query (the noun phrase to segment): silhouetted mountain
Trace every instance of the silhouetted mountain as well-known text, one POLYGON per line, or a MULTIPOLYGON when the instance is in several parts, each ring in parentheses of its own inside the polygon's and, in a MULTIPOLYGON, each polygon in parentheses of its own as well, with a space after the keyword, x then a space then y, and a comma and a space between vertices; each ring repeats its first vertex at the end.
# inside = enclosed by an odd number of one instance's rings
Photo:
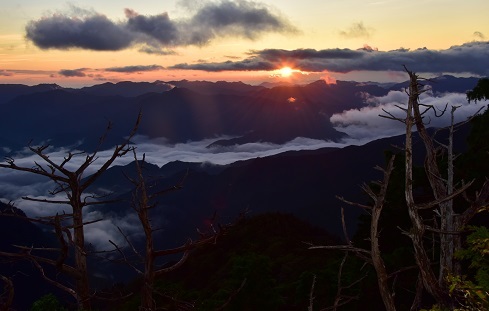
MULTIPOLYGON (((263 82, 258 85, 264 87, 271 89, 270 88, 276 87, 293 86, 298 85, 296 84, 291 82, 285 81, 281 82, 263 82)), ((306 82, 305 84, 307 84, 306 82)))
MULTIPOLYGON (((56 85, 23 86, 19 85, 0 85, 0 98, 11 99, 2 105, 2 113, 0 117, 0 141, 2 145, 1 155, 8 154, 8 149, 17 149, 31 140, 35 143, 48 141, 56 146, 79 145, 87 150, 97 146, 97 138, 102 135, 110 120, 112 124, 112 129, 106 139, 106 146, 117 144, 130 132, 139 111, 143 111, 143 119, 138 134, 153 138, 165 138, 170 143, 197 141, 207 138, 217 138, 209 147, 227 146, 261 141, 281 144, 298 137, 337 141, 346 136, 333 128, 329 120, 331 115, 345 110, 364 107, 365 93, 375 96, 387 95, 388 89, 374 84, 339 81, 335 84, 327 84, 322 80, 301 86, 280 86, 269 89, 261 86, 253 86, 238 82, 181 81, 164 82, 123 82, 115 84, 107 83, 81 89, 63 89, 56 85), (221 136, 234 137, 222 140, 221 136), (169 91, 170 85, 178 86, 169 91)), ((464 92, 475 84, 476 78, 457 78, 443 75, 432 84, 435 92, 454 91, 464 92)), ((406 87, 404 83, 392 87, 391 90, 406 87)))
MULTIPOLYGON (((450 92, 457 93, 463 93, 474 88, 479 78, 470 77, 468 78, 459 78, 449 75, 444 75, 428 80, 422 81, 423 84, 431 86, 433 92, 440 93, 450 92)), ((394 85, 389 88, 391 90, 400 90, 404 89, 409 85, 408 82, 403 82, 394 85)))
MULTIPOLYGON (((60 89, 51 91, 20 96, 2 106, 4 110, 0 117, 0 137, 25 145, 31 140, 35 143, 50 141, 51 144, 62 146, 73 146, 81 143, 86 138, 92 142, 97 142, 97 138, 103 134, 108 123, 114 115, 119 115, 117 121, 124 120, 125 114, 117 114, 125 109, 129 100, 122 97, 103 97, 86 94, 80 94, 67 90, 60 89)), ((126 136, 132 125, 125 127, 118 121, 114 126, 114 136, 125 130, 126 136)), ((130 112, 131 123, 134 124, 137 114, 136 112, 130 112)), ((122 133, 115 137, 120 142, 122 133)))
POLYGON ((337 140, 345 135, 333 129, 327 115, 323 114, 321 105, 314 103, 291 103, 261 96, 216 94, 208 95, 198 93, 185 89, 176 88, 162 93, 150 93, 132 98, 117 96, 101 96, 64 90, 59 90, 20 96, 3 105, 3 112, 0 118, 0 138, 26 143, 32 139, 37 142, 50 140, 54 144, 60 146, 72 145, 78 142, 89 148, 94 148, 93 142, 102 135, 109 121, 113 124, 106 142, 109 146, 119 143, 129 132, 139 111, 143 111, 143 120, 137 133, 151 138, 164 137, 171 143, 193 141, 225 135, 238 137, 245 136, 241 143, 261 141, 281 143, 291 140, 299 136, 329 140, 337 140))
POLYGON ((30 86, 18 84, 0 84, 0 105, 9 101, 20 95, 25 95, 54 90, 62 89, 63 88, 56 84, 41 84, 33 86, 30 86))
POLYGON ((217 94, 238 95, 251 94, 259 91, 265 88, 261 86, 254 86, 246 84, 242 82, 235 82, 219 81, 215 82, 203 81, 195 81, 181 80, 179 81, 170 81, 165 83, 173 85, 180 88, 185 88, 199 93, 206 94, 217 94))
POLYGON ((152 83, 146 82, 135 82, 126 81, 122 82, 114 83, 109 82, 102 84, 96 85, 89 87, 84 87, 80 89, 80 91, 89 94, 93 95, 108 96, 115 96, 134 97, 153 92, 159 93, 164 92, 169 90, 174 87, 168 83, 157 81, 152 83))
POLYGON ((368 93, 374 96, 378 96, 385 95, 387 91, 383 88, 375 85, 368 85, 355 82, 339 81, 335 84, 327 84, 323 79, 303 86, 280 86, 269 89, 262 90, 259 95, 268 99, 274 99, 283 103, 291 102, 296 106, 314 107, 315 110, 329 117, 332 114, 355 108, 362 108, 365 104, 361 93, 368 93))

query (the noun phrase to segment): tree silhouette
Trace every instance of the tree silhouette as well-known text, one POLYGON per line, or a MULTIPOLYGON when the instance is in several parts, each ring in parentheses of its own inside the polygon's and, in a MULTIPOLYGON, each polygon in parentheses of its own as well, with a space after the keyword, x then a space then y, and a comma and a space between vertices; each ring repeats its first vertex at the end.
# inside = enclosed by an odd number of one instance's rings
POLYGON ((488 100, 489 98, 489 78, 483 78, 478 81, 478 82, 476 86, 471 90, 466 93, 467 94, 467 98, 469 102, 473 100, 473 101, 488 100))
MULTIPOLYGON (((425 91, 417 75, 405 68, 411 80, 407 92, 409 97, 407 107, 397 107, 405 113, 405 117, 398 117, 387 111, 381 116, 405 124, 404 164, 404 203, 409 217, 411 229, 407 230, 399 228, 411 241, 411 247, 416 265, 412 267, 400 267, 398 271, 412 270, 414 267, 420 275, 413 291, 415 293, 411 309, 418 309, 421 301, 421 295, 425 290, 441 307, 452 309, 459 305, 464 298, 454 296, 450 289, 449 279, 454 276, 461 276, 459 262, 454 255, 461 249, 462 241, 461 235, 476 214, 489 209, 489 182, 486 176, 478 191, 469 199, 468 191, 474 181, 454 183, 454 161, 456 157, 453 152, 453 135, 456 127, 453 123, 453 115, 458 107, 452 107, 452 124, 448 128, 448 144, 440 143, 427 129, 425 117, 427 112, 431 110, 437 112, 435 106, 420 104, 419 96, 425 91), (424 148, 424 169, 429 188, 428 196, 420 200, 416 195, 413 176, 414 161, 413 156, 415 145, 412 140, 415 127, 424 148), (439 260, 434 262, 428 250, 434 245, 427 243, 428 232, 437 237, 433 242, 438 242, 439 260), (455 212, 453 201, 463 195, 467 199, 463 207, 455 212), (446 150, 445 166, 441 166, 442 149, 446 150)), ((312 249, 336 249, 354 253, 360 258, 373 265, 375 269, 380 293, 386 310, 396 310, 394 290, 394 281, 389 280, 395 273, 388 273, 379 247, 379 220, 385 200, 389 177, 393 169, 393 157, 384 171, 384 180, 376 183, 380 190, 376 193, 368 186, 363 186, 364 190, 373 201, 372 205, 359 204, 340 198, 343 202, 366 209, 371 215, 369 243, 370 249, 356 247, 348 238, 345 230, 346 245, 320 246, 311 246, 312 249)))
POLYGON ((130 146, 130 141, 136 132, 141 120, 141 113, 140 113, 132 130, 127 138, 121 144, 116 146, 108 159, 104 161, 94 174, 84 178, 87 170, 99 158, 98 153, 107 134, 111 127, 110 122, 104 135, 100 138, 98 147, 92 153, 78 152, 69 152, 60 163, 55 163, 47 153, 49 145, 36 146, 28 145, 29 150, 40 158, 43 162, 35 162, 33 166, 18 166, 13 158, 7 158, 5 163, 0 163, 0 168, 20 171, 45 177, 55 183, 55 188, 50 191, 51 195, 65 194, 65 199, 41 199, 29 197, 23 197, 24 200, 57 205, 66 205, 71 208, 71 212, 39 218, 26 218, 27 220, 50 226, 54 229, 60 248, 52 248, 28 246, 16 246, 20 251, 16 253, 0 252, 0 256, 28 260, 38 269, 44 279, 53 285, 69 294, 76 299, 78 310, 91 310, 91 303, 93 295, 89 281, 89 270, 87 264, 87 257, 90 253, 87 249, 85 243, 85 226, 92 223, 102 220, 86 221, 83 212, 86 207, 107 204, 115 201, 107 199, 105 195, 99 195, 95 193, 88 193, 87 189, 113 164, 116 159, 125 155, 135 147, 130 146), (55 275, 49 275, 46 266, 54 267, 57 272, 67 276, 69 281, 64 282, 55 275), (84 157, 83 162, 74 169, 67 168, 77 157, 84 157), (58 253, 57 260, 39 253, 58 253), (74 263, 67 262, 71 250, 74 254, 74 263))

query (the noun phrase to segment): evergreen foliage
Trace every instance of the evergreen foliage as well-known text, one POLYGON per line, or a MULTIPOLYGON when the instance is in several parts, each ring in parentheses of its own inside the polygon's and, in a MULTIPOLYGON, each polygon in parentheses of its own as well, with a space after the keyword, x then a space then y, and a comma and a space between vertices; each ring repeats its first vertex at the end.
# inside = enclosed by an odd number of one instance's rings
POLYGON ((489 78, 483 78, 478 81, 478 82, 476 86, 471 90, 466 93, 467 94, 467 98, 469 102, 473 100, 474 101, 486 100, 489 99, 489 78))
POLYGON ((53 294, 47 294, 38 300, 34 302, 30 310, 31 311, 67 311, 53 294))

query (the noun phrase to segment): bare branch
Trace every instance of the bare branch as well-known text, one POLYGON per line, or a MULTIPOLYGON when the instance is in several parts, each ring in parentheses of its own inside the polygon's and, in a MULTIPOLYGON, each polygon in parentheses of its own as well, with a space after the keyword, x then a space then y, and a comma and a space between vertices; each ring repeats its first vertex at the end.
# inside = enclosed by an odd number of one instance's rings
MULTIPOLYGON (((141 121, 142 115, 141 111, 138 115, 136 122, 131 132, 126 140, 120 145, 116 146, 110 158, 93 174, 85 181, 81 187, 82 193, 89 186, 104 172, 108 169, 117 158, 122 156, 126 154, 134 148, 128 147, 128 145, 133 136, 135 135, 141 121)), ((94 158, 95 154, 92 154, 85 162, 76 172, 77 175, 79 175, 91 164, 91 160, 94 158)))
POLYGON ((70 201, 62 200, 58 200, 40 199, 28 197, 22 197, 22 199, 29 201, 40 202, 45 203, 56 204, 69 205, 70 203, 70 201))
POLYGON ((136 250, 135 246, 132 244, 130 240, 127 236, 118 225, 117 227, 118 231, 122 234, 125 240, 131 248, 134 254, 138 256, 141 259, 139 260, 143 260, 143 258, 140 253, 136 250))
POLYGON ((41 275, 47 282, 64 291, 68 293, 74 297, 76 300, 78 295, 75 290, 60 283, 50 278, 45 274, 44 270, 37 260, 33 260, 35 259, 28 257, 26 258, 30 259, 34 266, 38 269, 41 274, 41 275))
POLYGON ((315 246, 317 245, 313 245, 307 248, 310 249, 320 249, 335 250, 350 251, 367 254, 369 255, 371 254, 370 251, 360 248, 355 247, 350 245, 321 245, 315 246))
MULTIPOLYGON (((393 120, 396 121, 400 121, 398 122, 404 123, 406 122, 405 119, 400 118, 395 116, 391 113, 384 109, 382 109, 383 112, 387 114, 388 115, 379 115, 379 117, 380 117, 393 120)), ((401 109, 403 109, 402 107, 401 109)))
POLYGON ((458 196, 473 184, 474 181, 472 181, 467 184, 464 185, 460 188, 455 191, 451 194, 438 199, 428 203, 415 205, 415 208, 420 210, 433 208, 435 206, 450 200, 458 196))
POLYGON ((315 298, 314 295, 314 291, 316 280, 316 276, 314 273, 313 278, 313 279, 310 291, 309 300, 309 304, 308 311, 313 311, 314 302, 315 298))
POLYGON ((489 208, 489 180, 486 180, 480 190, 476 194, 476 198, 471 203, 470 207, 466 210, 457 218, 458 224, 458 230, 460 230, 467 225, 472 218, 478 213, 489 208))
MULTIPOLYGON (((26 259, 31 261, 32 262, 36 262, 37 264, 41 263, 45 263, 55 267, 57 266, 57 262, 54 260, 38 256, 32 255, 29 250, 24 251, 26 252, 20 253, 16 253, 0 252, 0 256, 8 257, 9 258, 26 259)), ((65 264, 64 264, 60 267, 60 271, 69 275, 76 279, 80 277, 80 273, 75 269, 72 267, 65 264)))
POLYGON ((122 262, 128 265, 139 274, 141 275, 144 273, 134 265, 130 263, 125 254, 120 248, 117 244, 110 240, 109 239, 109 243, 111 243, 115 248, 117 252, 121 255, 123 259, 122 262))
POLYGON ((347 200, 340 196, 336 196, 336 198, 349 205, 359 207, 363 209, 368 210, 372 209, 372 207, 370 206, 365 205, 350 201, 347 200))
POLYGON ((354 300, 358 300, 360 298, 357 296, 349 296, 342 294, 343 290, 351 288, 362 281, 367 275, 366 274, 361 277, 350 284, 346 286, 342 286, 342 274, 346 260, 348 256, 348 252, 345 252, 344 256, 341 263, 338 271, 337 282, 337 291, 334 302, 333 306, 321 310, 321 311, 332 310, 336 311, 339 307, 347 304, 354 300))
POLYGON ((187 259, 188 259, 190 251, 185 251, 183 255, 179 261, 171 266, 166 268, 162 268, 155 271, 155 276, 159 276, 175 270, 181 266, 183 265, 187 259))
POLYGON ((418 274, 418 276, 416 284, 416 293, 411 306, 410 311, 412 311, 419 310, 422 300, 422 296, 423 290, 424 288, 422 279, 421 274, 418 274))

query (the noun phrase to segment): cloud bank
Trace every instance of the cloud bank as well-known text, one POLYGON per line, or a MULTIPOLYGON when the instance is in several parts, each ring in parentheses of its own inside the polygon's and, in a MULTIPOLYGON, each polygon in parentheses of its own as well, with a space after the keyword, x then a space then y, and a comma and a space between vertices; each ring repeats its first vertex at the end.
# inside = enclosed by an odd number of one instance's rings
POLYGON ((66 77, 85 77, 86 75, 84 71, 86 70, 85 68, 81 68, 79 69, 72 69, 74 70, 66 69, 60 70, 58 73, 63 76, 66 77))
POLYGON ((164 67, 157 65, 138 65, 134 66, 114 67, 106 68, 105 71, 113 72, 126 73, 143 72, 152 71, 156 71, 164 69, 164 67))
MULTIPOLYGON (((165 139, 149 139, 143 136, 136 136, 133 140, 137 148, 138 156, 146 155, 146 161, 161 166, 173 161, 200 162, 204 165, 227 164, 242 160, 268 156, 282 152, 293 150, 309 149, 313 150, 323 147, 334 146, 340 147, 346 144, 331 143, 319 140, 297 138, 285 145, 276 145, 268 143, 251 143, 233 147, 207 148, 208 145, 221 138, 177 144, 168 144, 165 139)), ((55 188, 54 183, 41 176, 5 169, 0 169, 0 200, 7 202, 12 201, 16 207, 21 208, 29 217, 41 217, 70 211, 70 207, 66 205, 58 205, 22 200, 23 195, 39 199, 50 199, 67 200, 63 194, 58 194, 55 198, 48 193, 55 188)), ((85 212, 87 221, 103 218, 104 220, 87 226, 86 240, 98 249, 112 249, 109 239, 121 245, 126 244, 117 228, 117 225, 131 238, 137 239, 142 230, 135 214, 119 215, 111 214, 107 215, 98 209, 88 207, 85 212)), ((33 166, 35 161, 40 162, 38 157, 25 149, 18 152, 14 157, 18 166, 33 166)), ((58 148, 50 147, 46 150, 50 159, 56 163, 62 162, 70 148, 58 148)), ((111 149, 98 152, 98 158, 87 170, 87 175, 94 173, 112 154, 111 149)), ((73 170, 80 166, 86 159, 82 156, 77 156, 65 166, 68 170, 73 170)), ((118 159, 114 165, 125 165, 133 161, 131 155, 118 159)), ((165 219, 158 219, 159 224, 155 223, 156 226, 164 225, 165 219)))
POLYGON ((126 49, 135 46, 141 46, 140 51, 152 54, 172 54, 171 48, 193 45, 200 46, 206 45, 216 38, 229 37, 238 37, 254 40, 266 33, 292 33, 298 31, 285 17, 259 2, 244 0, 237 1, 222 0, 214 2, 208 1, 202 2, 189 18, 172 20, 167 12, 155 15, 142 15, 131 9, 125 9, 125 21, 111 21, 107 16, 92 10, 85 10, 73 6, 70 13, 56 13, 28 23, 26 27, 26 37, 39 47, 45 49, 66 49, 77 48, 100 51, 114 51, 126 49))
MULTIPOLYGON (((380 117, 380 115, 387 115, 383 110, 387 111, 393 115, 400 118, 405 118, 405 113, 397 107, 407 108, 408 95, 402 91, 390 91, 387 95, 380 97, 375 97, 365 94, 365 100, 368 106, 358 109, 349 110, 332 116, 330 120, 337 130, 347 133, 352 140, 365 140, 370 141, 379 138, 405 134, 405 127, 403 123, 380 117)), ((426 122, 429 122, 428 126, 438 128, 450 125, 450 106, 460 106, 456 111, 454 117, 456 123, 464 121, 476 113, 481 107, 481 105, 469 104, 466 98, 466 94, 456 93, 433 94, 432 92, 425 92, 420 97, 420 103, 427 105, 432 105, 436 108, 438 113, 444 109, 447 103, 449 103, 447 111, 440 117, 435 116, 432 109, 425 116, 426 122)))
POLYGON ((357 50, 336 48, 323 50, 307 49, 286 50, 280 49, 267 49, 251 52, 248 58, 238 61, 214 62, 190 64, 186 63, 174 65, 170 69, 188 69, 215 72, 230 70, 239 71, 268 70, 281 68, 284 63, 296 69, 311 72, 320 72, 325 71, 341 73, 346 73, 354 71, 403 71, 402 65, 406 65, 411 71, 427 73, 466 73, 484 76, 489 75, 489 41, 483 42, 470 42, 457 46, 453 46, 445 50, 430 50, 426 48, 411 50, 403 48, 389 51, 379 51, 367 46, 357 50))

